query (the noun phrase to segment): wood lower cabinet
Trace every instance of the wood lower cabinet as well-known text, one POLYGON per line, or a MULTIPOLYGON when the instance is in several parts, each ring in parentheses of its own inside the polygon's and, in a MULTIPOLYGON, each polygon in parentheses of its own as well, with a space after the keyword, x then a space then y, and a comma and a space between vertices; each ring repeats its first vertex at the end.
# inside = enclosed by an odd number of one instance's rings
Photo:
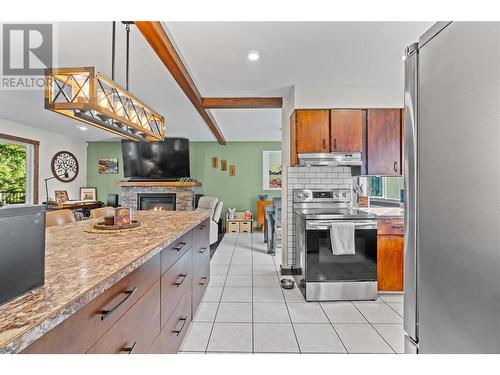
POLYGON ((161 353, 167 354, 176 353, 180 347, 182 341, 185 336, 192 319, 192 313, 191 309, 192 303, 192 299, 191 289, 188 289, 169 319, 163 327, 160 336, 160 343, 161 353))
POLYGON ((160 283, 158 280, 155 285, 105 334, 87 353, 92 354, 147 354, 149 351, 160 331, 160 283))
POLYGON ((120 319, 160 278, 160 253, 150 260, 118 282, 106 291, 97 297, 77 312, 48 332, 25 349, 22 353, 33 354, 83 354, 120 319))
POLYGON ((365 111, 360 109, 331 109, 330 133, 331 137, 330 143, 332 152, 363 152, 363 137, 365 118, 365 111))
POLYGON ((199 271, 193 279, 192 296, 192 318, 194 318, 195 313, 200 303, 208 285, 210 281, 210 261, 208 258, 200 268, 199 271))
POLYGON ((207 287, 210 277, 209 224, 208 220, 181 237, 134 271, 125 277, 23 350, 22 353, 34 354, 43 353, 47 354, 122 353, 138 354, 143 353, 175 353, 178 349, 207 287))
POLYGON ((329 110, 297 110, 295 116, 296 148, 297 153, 324 153, 330 151, 330 114, 329 110))
POLYGON ((379 219, 378 223, 377 238, 377 261, 378 291, 403 291, 404 283, 404 236, 403 219, 379 219))
POLYGON ((401 125, 401 109, 367 109, 367 175, 395 176, 400 176, 402 172, 401 125))

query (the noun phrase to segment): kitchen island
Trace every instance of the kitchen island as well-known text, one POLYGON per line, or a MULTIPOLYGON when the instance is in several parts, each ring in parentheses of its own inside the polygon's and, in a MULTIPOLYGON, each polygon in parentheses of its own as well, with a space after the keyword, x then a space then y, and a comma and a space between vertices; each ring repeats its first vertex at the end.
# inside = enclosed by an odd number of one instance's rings
POLYGON ((141 227, 133 231, 108 234, 87 233, 84 229, 96 222, 91 220, 46 229, 46 245, 45 284, 0 306, 0 353, 158 353, 175 352, 180 344, 209 280, 209 211, 161 212, 137 211, 132 214, 134 219, 141 221, 141 227))

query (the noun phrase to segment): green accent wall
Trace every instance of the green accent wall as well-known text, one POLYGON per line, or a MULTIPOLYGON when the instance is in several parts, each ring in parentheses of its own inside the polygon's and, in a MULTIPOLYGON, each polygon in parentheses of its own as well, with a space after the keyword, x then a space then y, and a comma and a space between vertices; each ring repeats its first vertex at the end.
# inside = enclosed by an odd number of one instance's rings
MULTIPOLYGON (((281 191, 263 191, 262 151, 269 150, 281 150, 281 142, 229 142, 223 146, 215 142, 190 142, 190 160, 191 176, 201 182, 203 186, 197 190, 207 196, 214 196, 223 201, 224 205, 223 216, 227 211, 228 207, 236 207, 238 211, 249 209, 255 213, 258 194, 269 194, 269 196, 281 196, 281 191), (229 176, 229 165, 235 165, 236 176, 229 176), (219 161, 217 169, 212 168, 212 157, 217 157, 219 161), (227 160, 227 171, 221 171, 221 160, 227 160)), ((89 142, 87 153, 87 185, 97 187, 97 198, 105 202, 107 194, 112 193, 120 194, 120 189, 115 183, 124 179, 120 142, 89 142), (98 162, 99 158, 118 158, 119 174, 98 174, 98 162)))
POLYGON ((121 142, 88 142, 87 151, 87 186, 97 188, 97 199, 106 202, 107 194, 114 193, 120 195, 120 187, 115 184, 124 179, 122 157, 121 142), (118 158, 118 174, 98 174, 98 160, 102 158, 118 158))

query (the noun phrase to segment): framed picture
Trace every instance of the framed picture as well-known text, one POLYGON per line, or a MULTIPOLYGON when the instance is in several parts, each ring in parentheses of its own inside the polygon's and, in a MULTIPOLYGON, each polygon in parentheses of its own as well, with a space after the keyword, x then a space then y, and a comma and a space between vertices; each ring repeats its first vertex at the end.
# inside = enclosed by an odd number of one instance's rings
POLYGON ((231 176, 235 176, 235 167, 234 165, 230 165, 229 168, 229 175, 231 176))
POLYGON ((227 169, 227 161, 225 160, 221 160, 221 171, 226 171, 227 169))
POLYGON ((281 190, 282 184, 282 151, 263 151, 263 190, 281 190))
POLYGON ((103 158, 98 160, 98 166, 99 174, 117 174, 118 172, 118 159, 116 158, 103 158))
POLYGON ((55 193, 55 200, 59 206, 65 203, 69 200, 68 194, 66 190, 56 190, 55 193))
POLYGON ((212 157, 212 168, 216 169, 217 167, 218 169, 218 158, 216 157, 212 157))
POLYGON ((83 201, 89 200, 92 201, 96 201, 97 199, 96 187, 80 187, 80 200, 83 201))

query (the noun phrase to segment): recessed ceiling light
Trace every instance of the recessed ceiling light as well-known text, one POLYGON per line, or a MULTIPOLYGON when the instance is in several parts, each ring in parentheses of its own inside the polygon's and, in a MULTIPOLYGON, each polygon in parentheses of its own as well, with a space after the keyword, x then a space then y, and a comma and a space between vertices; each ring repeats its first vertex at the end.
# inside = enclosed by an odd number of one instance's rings
POLYGON ((258 51, 254 50, 250 51, 249 51, 248 55, 248 59, 252 61, 256 61, 260 58, 259 53, 258 51))
POLYGON ((82 131, 86 131, 89 129, 85 126, 78 125, 77 128, 82 131))

